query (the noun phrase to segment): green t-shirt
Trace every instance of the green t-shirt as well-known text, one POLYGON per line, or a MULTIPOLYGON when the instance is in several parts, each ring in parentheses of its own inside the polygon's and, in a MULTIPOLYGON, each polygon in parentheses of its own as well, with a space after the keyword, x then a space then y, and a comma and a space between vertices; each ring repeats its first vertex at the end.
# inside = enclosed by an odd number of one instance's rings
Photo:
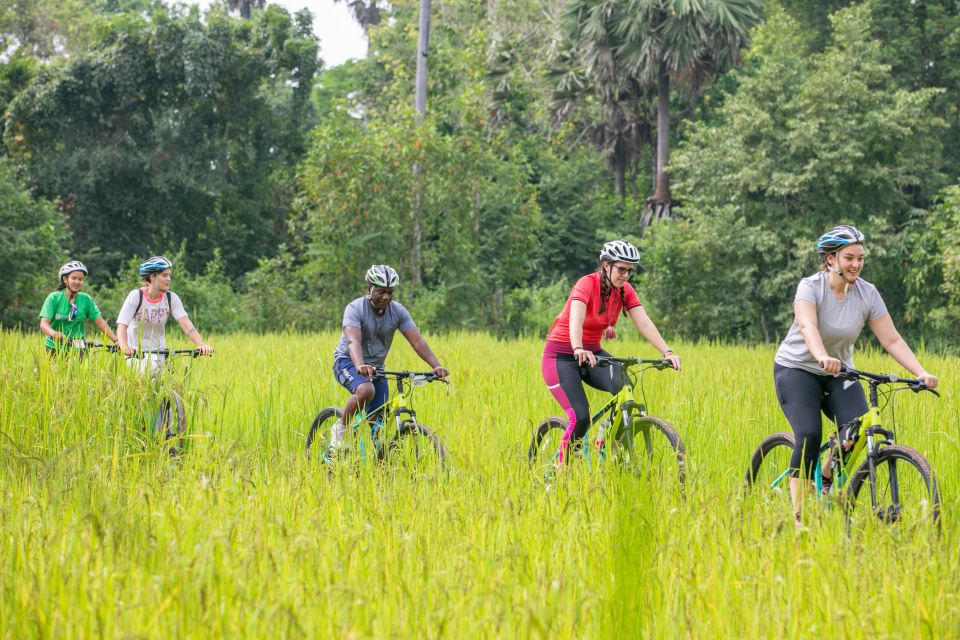
MULTIPOLYGON (((53 329, 63 334, 70 340, 82 340, 85 336, 84 320, 95 320, 101 316, 100 311, 93 300, 88 294, 81 292, 77 294, 72 304, 68 299, 65 290, 58 290, 49 294, 42 307, 39 318, 49 318, 53 329)), ((50 348, 59 348, 55 340, 48 336, 45 341, 45 345, 50 348)))

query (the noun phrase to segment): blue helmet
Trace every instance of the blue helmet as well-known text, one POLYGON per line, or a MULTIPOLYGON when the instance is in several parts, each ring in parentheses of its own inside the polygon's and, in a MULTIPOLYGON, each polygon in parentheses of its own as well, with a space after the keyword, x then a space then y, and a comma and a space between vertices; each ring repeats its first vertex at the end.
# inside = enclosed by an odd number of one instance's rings
POLYGON ((139 270, 139 275, 142 277, 152 273, 158 273, 168 269, 172 269, 172 262, 162 256, 155 256, 140 265, 139 270))
POLYGON ((838 225, 822 235, 818 240, 817 247, 818 257, 821 262, 825 261, 826 255, 834 253, 847 245, 863 243, 865 239, 864 235, 854 227, 849 225, 838 225))

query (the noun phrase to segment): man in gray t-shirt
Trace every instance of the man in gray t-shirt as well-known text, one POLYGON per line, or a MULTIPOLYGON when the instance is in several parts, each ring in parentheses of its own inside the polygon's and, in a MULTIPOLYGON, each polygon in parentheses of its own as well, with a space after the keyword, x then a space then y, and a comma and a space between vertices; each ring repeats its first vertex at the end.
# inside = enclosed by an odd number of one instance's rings
POLYGON ((409 313, 400 303, 393 301, 393 289, 400 283, 397 271, 386 265, 372 265, 364 277, 368 285, 368 294, 350 302, 345 309, 342 323, 343 333, 334 351, 333 373, 339 383, 352 393, 343 410, 343 417, 332 426, 330 448, 341 449, 346 424, 350 423, 358 408, 363 408, 369 413, 384 405, 390 391, 385 379, 372 380, 378 368, 383 368, 396 331, 400 331, 420 357, 442 378, 450 374, 440 363, 417 328, 409 313))

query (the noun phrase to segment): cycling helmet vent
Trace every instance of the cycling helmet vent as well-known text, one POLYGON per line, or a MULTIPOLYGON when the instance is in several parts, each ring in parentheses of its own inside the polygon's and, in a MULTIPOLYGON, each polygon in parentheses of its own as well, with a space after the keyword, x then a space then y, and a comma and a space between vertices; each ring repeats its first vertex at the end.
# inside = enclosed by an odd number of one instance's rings
POLYGON ((139 270, 139 276, 145 276, 152 273, 158 273, 168 269, 172 269, 172 262, 163 256, 155 256, 140 265, 139 270))
POLYGON ((639 251, 635 246, 628 242, 621 240, 617 240, 605 243, 600 254, 600 259, 615 262, 623 262, 631 264, 638 264, 640 260, 639 251))
POLYGON ((821 261, 825 260, 826 255, 833 253, 848 245, 863 243, 865 239, 863 234, 853 226, 847 225, 838 225, 824 234, 818 239, 817 248, 818 257, 821 261))
POLYGON ((62 277, 76 271, 80 271, 89 276, 88 270, 82 262, 73 260, 75 261, 70 261, 63 265, 59 270, 59 276, 62 277))
POLYGON ((396 270, 387 265, 372 265, 365 274, 365 281, 371 285, 384 288, 391 288, 396 287, 399 283, 399 276, 396 270))

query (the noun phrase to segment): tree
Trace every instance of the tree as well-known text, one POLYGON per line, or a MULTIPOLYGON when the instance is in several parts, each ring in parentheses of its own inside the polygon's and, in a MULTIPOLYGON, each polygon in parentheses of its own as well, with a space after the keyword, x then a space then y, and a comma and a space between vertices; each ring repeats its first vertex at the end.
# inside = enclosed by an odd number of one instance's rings
POLYGON ((256 266, 258 258, 270 256, 284 236, 292 195, 293 168, 305 150, 305 130, 312 122, 309 99, 317 60, 317 45, 307 13, 291 16, 279 7, 270 7, 249 21, 239 21, 213 11, 203 23, 196 13, 183 17, 165 15, 124 25, 110 33, 90 52, 72 59, 61 69, 42 73, 9 106, 5 141, 12 157, 23 166, 35 192, 56 202, 66 212, 74 237, 77 258, 103 261, 111 274, 131 255, 169 251, 183 244, 196 272, 221 249, 225 271, 235 277, 256 266))
POLYGON ((4 277, 4 285, 0 290, 0 325, 9 327, 19 323, 34 322, 45 295, 57 285, 56 270, 63 255, 60 244, 67 236, 63 215, 48 202, 34 199, 17 181, 7 161, 0 161, 0 271, 4 277))
POLYGON ((603 155, 614 175, 616 192, 623 200, 626 195, 626 171, 645 144, 649 144, 652 132, 648 110, 649 100, 637 76, 627 69, 619 54, 622 42, 618 32, 623 4, 621 0, 573 0, 560 17, 560 31, 564 40, 557 57, 557 66, 550 72, 554 80, 553 111, 558 120, 570 118, 576 108, 588 107, 593 99, 600 101, 581 126, 583 132, 603 155))
POLYGON ((747 45, 749 30, 761 20, 761 3, 757 0, 713 0, 709 2, 696 2, 689 0, 625 0, 617 22, 618 52, 629 70, 647 87, 656 87, 657 104, 655 192, 647 202, 640 226, 646 226, 652 218, 670 217, 673 204, 667 170, 669 158, 670 104, 670 84, 672 79, 694 93, 712 75, 725 71, 738 63, 741 50, 747 45))
POLYGON ((252 8, 262 9, 265 4, 265 0, 227 0, 228 6, 231 11, 239 11, 241 18, 249 20, 251 17, 252 8))
POLYGON ((654 228, 644 243, 647 253, 642 285, 659 316, 686 335, 774 341, 792 319, 790 297, 798 279, 816 269, 815 238, 837 223, 853 223, 866 233, 870 255, 865 276, 879 287, 891 312, 900 318, 905 304, 903 243, 899 235, 915 209, 914 196, 918 189, 942 186, 940 133, 946 125, 929 107, 940 91, 933 89, 900 89, 885 63, 884 43, 872 38, 869 7, 859 5, 834 14, 832 38, 823 52, 807 58, 796 55, 806 44, 794 20, 777 11, 756 32, 745 70, 736 73, 736 92, 725 96, 712 121, 691 124, 671 161, 684 220, 654 228))

